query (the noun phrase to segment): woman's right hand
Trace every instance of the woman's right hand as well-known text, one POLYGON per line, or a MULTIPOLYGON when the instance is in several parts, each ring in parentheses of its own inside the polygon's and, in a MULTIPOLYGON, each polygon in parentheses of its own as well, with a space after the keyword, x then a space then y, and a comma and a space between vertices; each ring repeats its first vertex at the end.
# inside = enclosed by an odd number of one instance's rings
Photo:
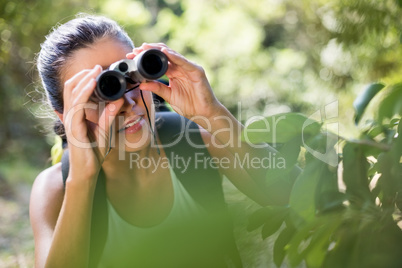
POLYGON ((102 67, 98 65, 90 70, 83 70, 76 74, 65 82, 63 95, 64 99, 64 107, 63 122, 66 132, 70 157, 70 175, 89 177, 97 176, 103 162, 109 149, 110 144, 110 127, 123 104, 125 100, 121 99, 112 102, 106 103, 95 103, 89 101, 92 94, 96 86, 96 78, 102 71, 102 67))

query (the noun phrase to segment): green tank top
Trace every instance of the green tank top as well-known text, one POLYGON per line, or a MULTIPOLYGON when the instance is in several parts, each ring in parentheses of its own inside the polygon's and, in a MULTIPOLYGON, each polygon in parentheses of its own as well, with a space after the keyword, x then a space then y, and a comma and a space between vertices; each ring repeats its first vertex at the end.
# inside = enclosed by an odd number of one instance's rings
POLYGON ((208 246, 212 241, 203 241, 203 232, 208 232, 209 227, 213 228, 208 219, 208 213, 199 205, 192 198, 177 178, 172 168, 170 168, 170 173, 172 181, 174 193, 174 199, 172 208, 168 216, 158 225, 151 227, 138 227, 130 224, 121 218, 110 202, 107 199, 108 219, 108 233, 103 253, 99 263, 99 268, 116 267, 199 267, 211 267, 221 267, 222 258, 215 255, 214 251, 207 252, 214 247, 208 246), (219 265, 215 266, 218 258, 219 265), (205 253, 208 257, 206 261, 205 253))

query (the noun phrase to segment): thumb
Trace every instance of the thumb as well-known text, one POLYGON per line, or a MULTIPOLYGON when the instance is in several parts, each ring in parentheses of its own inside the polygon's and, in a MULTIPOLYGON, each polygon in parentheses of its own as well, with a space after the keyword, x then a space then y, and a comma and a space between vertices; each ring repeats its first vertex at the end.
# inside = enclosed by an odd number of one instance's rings
POLYGON ((108 103, 103 110, 99 119, 99 127, 103 130, 109 131, 108 130, 114 121, 116 117, 124 103, 124 99, 122 98, 115 101, 108 103))
POLYGON ((146 91, 150 91, 156 94, 165 100, 165 101, 170 102, 171 96, 171 88, 168 86, 160 82, 154 81, 148 81, 140 84, 139 88, 142 90, 146 91))
POLYGON ((113 102, 107 104, 103 109, 99 118, 97 130, 98 140, 98 146, 102 148, 106 147, 110 147, 110 143, 111 135, 110 130, 111 132, 111 127, 124 102, 124 99, 120 99, 113 102))

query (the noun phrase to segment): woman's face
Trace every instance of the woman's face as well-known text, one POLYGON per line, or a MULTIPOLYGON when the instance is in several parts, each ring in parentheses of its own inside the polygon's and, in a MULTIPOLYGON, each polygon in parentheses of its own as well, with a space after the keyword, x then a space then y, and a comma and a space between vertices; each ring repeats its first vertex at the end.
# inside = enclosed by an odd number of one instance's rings
MULTIPOLYGON (((148 146, 151 139, 151 133, 149 125, 145 106, 141 98, 139 89, 134 89, 124 95, 124 103, 115 120, 112 131, 112 143, 113 147, 130 152, 138 151, 148 146)), ((62 83, 73 77, 77 73, 85 69, 92 69, 96 65, 100 65, 105 71, 112 63, 126 58, 126 54, 132 51, 132 49, 120 41, 109 38, 105 38, 100 40, 88 47, 79 49, 72 54, 65 66, 65 69, 62 73, 62 83)), ((98 124, 98 119, 104 107, 100 102, 95 109, 92 106, 84 111, 89 124, 98 124)), ((143 92, 144 99, 149 110, 152 123, 154 126, 154 110, 152 106, 152 96, 150 92, 143 92)), ((127 88, 134 87, 128 83, 127 88)))

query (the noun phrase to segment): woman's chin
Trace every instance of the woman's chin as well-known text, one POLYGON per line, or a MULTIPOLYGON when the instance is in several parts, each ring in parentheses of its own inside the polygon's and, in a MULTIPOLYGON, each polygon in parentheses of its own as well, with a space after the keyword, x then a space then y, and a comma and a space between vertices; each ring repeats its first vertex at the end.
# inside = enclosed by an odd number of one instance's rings
POLYGON ((140 135, 142 136, 134 135, 126 135, 125 139, 124 148, 125 152, 137 152, 142 150, 150 146, 152 142, 151 140, 151 136, 150 134, 148 135, 140 135))
POLYGON ((151 141, 150 141, 146 144, 138 144, 126 145, 124 150, 125 150, 126 153, 131 153, 138 152, 150 146, 151 141))
POLYGON ((151 137, 152 135, 149 127, 144 120, 141 120, 140 124, 137 124, 122 131, 119 131, 118 134, 116 147, 121 148, 119 149, 128 152, 135 152, 140 151, 145 148, 149 146, 151 142, 151 137))

